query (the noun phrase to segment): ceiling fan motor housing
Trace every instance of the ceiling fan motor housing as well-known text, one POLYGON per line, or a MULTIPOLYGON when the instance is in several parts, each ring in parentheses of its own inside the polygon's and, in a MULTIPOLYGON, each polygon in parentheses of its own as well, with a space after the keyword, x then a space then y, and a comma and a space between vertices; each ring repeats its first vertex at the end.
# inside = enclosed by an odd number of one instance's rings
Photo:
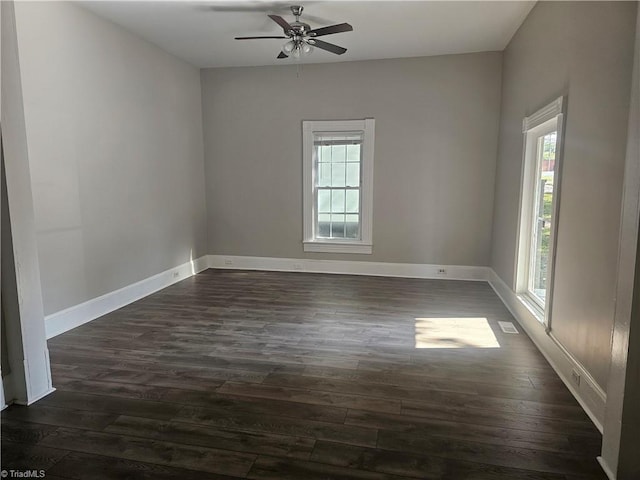
POLYGON ((311 29, 310 25, 300 21, 299 18, 301 15, 304 8, 299 5, 295 5, 290 7, 293 14, 296 18, 296 20, 290 23, 291 29, 285 33, 289 36, 294 37, 305 37, 311 29))
POLYGON ((296 21, 291 23, 291 30, 285 33, 290 36, 306 36, 310 29, 311 29, 309 25, 305 23, 296 21))

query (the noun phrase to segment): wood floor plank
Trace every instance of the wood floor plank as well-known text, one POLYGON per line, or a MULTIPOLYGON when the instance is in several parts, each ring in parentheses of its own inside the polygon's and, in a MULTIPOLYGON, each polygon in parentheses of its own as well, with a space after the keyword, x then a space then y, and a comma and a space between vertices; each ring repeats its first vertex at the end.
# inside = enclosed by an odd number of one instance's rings
POLYGON ((65 450, 41 446, 28 443, 16 443, 5 437, 3 431, 2 446, 2 469, 7 471, 14 470, 24 471, 29 470, 43 470, 48 473, 54 465, 70 453, 65 450))
POLYGON ((209 418, 231 416, 235 414, 244 415, 251 415, 264 418, 279 417, 290 417, 294 419, 298 419, 328 423, 342 424, 346 416, 347 408, 301 403, 271 399, 267 401, 261 398, 235 396, 231 395, 221 395, 204 407, 194 407, 190 406, 181 408, 175 418, 182 418, 193 415, 209 418))
POLYGON ((186 364, 178 365, 167 363, 160 363, 153 361, 123 361, 117 357, 100 359, 96 362, 94 357, 89 351, 84 355, 76 355, 59 352, 56 356, 56 363, 52 365, 52 369, 61 376, 76 378, 88 378, 114 370, 161 374, 176 377, 190 377, 194 385, 200 384, 200 379, 211 380, 257 383, 261 383, 269 371, 257 372, 246 370, 223 368, 199 367, 186 364))
POLYGON ((98 412, 105 412, 158 419, 170 419, 176 415, 181 408, 181 405, 162 402, 151 401, 147 399, 133 398, 121 398, 116 396, 98 395, 69 391, 59 390, 39 401, 39 405, 49 405, 64 408, 68 408, 98 412))
POLYGON ((125 415, 169 420, 187 411, 198 412, 211 416, 226 416, 234 413, 267 416, 280 416, 334 423, 343 423, 348 408, 274 399, 266 402, 262 399, 248 396, 224 395, 209 391, 204 395, 192 392, 173 389, 151 387, 113 382, 82 382, 75 380, 65 381, 63 376, 57 393, 43 400, 43 404, 58 406, 70 405, 79 410, 93 410, 113 412, 119 412, 125 415), (206 408, 202 409, 195 408, 186 409, 185 406, 197 407, 201 406, 206 408))
POLYGON ((294 460, 261 456, 255 462, 247 478, 258 480, 371 480, 402 480, 404 477, 369 471, 346 468, 325 463, 309 462, 303 462, 294 460))
POLYGON ((497 321, 515 321, 487 283, 475 282, 254 271, 208 270, 48 341, 55 392, 29 407, 10 406, 2 414, 2 464, 46 469, 47 477, 79 480, 205 478, 224 480, 235 478, 294 480, 360 479, 365 480, 433 479, 447 480, 606 480, 595 461, 601 442, 600 434, 523 330, 515 336, 501 332, 497 321), (478 348, 468 330, 445 331, 451 319, 475 318, 473 333, 496 339, 491 348, 478 348), (443 333, 446 345, 415 342, 432 333, 430 325, 443 333))
POLYGON ((520 412, 511 412, 498 409, 494 410, 490 408, 482 409, 474 409, 462 406, 452 406, 445 404, 425 403, 414 401, 403 401, 402 413, 412 416, 455 421, 498 427, 504 425, 509 425, 519 429, 553 433, 562 432, 568 434, 598 436, 597 428, 586 419, 566 419, 560 416, 554 417, 548 417, 527 415, 520 412))
POLYGON ((209 480, 231 480, 239 477, 215 474, 207 472, 205 477, 202 471, 185 469, 106 456, 71 452, 46 471, 46 479, 55 478, 65 478, 75 480, 110 480, 119 479, 142 480, 201 480, 205 478, 209 480), (61 477, 53 477, 57 475, 61 477))
POLYGON ((203 472, 236 476, 245 476, 255 461, 256 455, 239 452, 151 440, 128 436, 66 428, 61 427, 51 434, 41 439, 38 444, 77 452, 115 457, 123 459, 168 466, 196 470, 203 472))
POLYGON ((315 444, 315 440, 310 438, 259 432, 236 431, 213 428, 209 425, 201 425, 178 422, 163 422, 149 419, 121 416, 106 428, 105 432, 110 433, 141 437, 149 439, 170 441, 176 443, 201 446, 250 453, 254 453, 304 459, 308 459, 315 444))
POLYGON ((564 474, 541 472, 488 464, 415 453, 410 453, 363 447, 349 446, 323 441, 318 441, 312 455, 311 460, 332 465, 404 476, 421 479, 451 479, 462 480, 467 479, 498 480, 567 480, 564 474))
POLYGON ((596 460, 592 459, 587 462, 577 456, 558 452, 509 446, 493 445, 465 440, 437 438, 426 435, 380 430, 377 447, 386 450, 415 453, 438 456, 456 460, 461 460, 549 473, 570 474, 578 474, 588 478, 598 476, 602 478, 603 473, 600 469, 596 460))
POLYGON ((279 416, 262 416, 250 414, 231 414, 223 417, 217 412, 209 409, 194 407, 185 407, 174 419, 181 422, 202 424, 227 429, 233 429, 238 431, 261 432, 269 432, 278 434, 329 440, 336 442, 367 446, 375 446, 377 439, 377 430, 371 428, 350 426, 313 420, 279 416))
POLYGON ((58 429, 50 425, 26 422, 22 422, 9 416, 6 409, 2 416, 1 438, 3 443, 8 442, 28 444, 35 444, 44 438, 54 433, 58 429))
MULTIPOLYGON (((356 369, 291 365, 282 365, 274 369, 273 373, 265 375, 265 383, 274 383, 274 379, 279 375, 288 375, 299 377, 301 382, 305 377, 317 377, 334 380, 342 380, 356 385, 374 383, 402 387, 420 388, 448 392, 475 394, 485 397, 493 397, 561 405, 570 405, 579 408, 566 388, 558 389, 537 389, 532 385, 518 386, 489 384, 473 380, 459 378, 453 375, 446 379, 432 377, 425 371, 418 374, 396 373, 389 373, 356 369)), ((457 368, 467 368, 464 363, 457 368)), ((546 365, 547 371, 550 366, 546 365)))
MULTIPOLYGON (((416 401, 426 405, 446 405, 451 408, 483 409, 487 410, 555 418, 578 419, 583 421, 585 413, 578 405, 556 405, 542 404, 533 401, 485 396, 481 396, 476 393, 460 392, 451 392, 432 388, 429 381, 422 383, 415 382, 409 386, 402 386, 368 382, 361 379, 357 382, 344 380, 318 378, 301 375, 291 375, 272 373, 265 378, 264 384, 308 389, 313 391, 334 392, 343 392, 380 398, 416 401)), ((246 389, 261 388, 258 386, 242 386, 246 389)))
POLYGON ((102 430, 117 418, 117 414, 104 412, 81 410, 56 407, 41 403, 37 403, 29 407, 21 406, 17 405, 12 408, 10 417, 12 422, 24 422, 56 426, 67 426, 77 428, 92 430, 102 430))
POLYGON ((311 390, 306 388, 292 388, 270 385, 263 385, 239 384, 227 382, 216 391, 233 395, 272 399, 281 399, 310 404, 327 405, 339 407, 388 412, 401 413, 401 401, 396 399, 353 394, 346 394, 316 389, 311 390))
POLYGON ((529 448, 574 454, 575 450, 567 435, 562 432, 562 428, 558 428, 554 433, 518 428, 519 424, 505 424, 501 426, 488 426, 475 423, 468 423, 463 420, 442 420, 423 417, 414 417, 366 411, 349 410, 345 424, 354 425, 419 435, 425 435, 443 438, 472 441, 482 443, 529 448))

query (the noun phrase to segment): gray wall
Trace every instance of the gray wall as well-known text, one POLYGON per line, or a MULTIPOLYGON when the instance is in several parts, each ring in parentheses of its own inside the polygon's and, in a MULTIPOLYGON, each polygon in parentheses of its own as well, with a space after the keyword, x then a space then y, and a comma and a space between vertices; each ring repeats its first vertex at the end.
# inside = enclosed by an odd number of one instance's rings
POLYGON ((614 310, 614 300, 623 174, 629 105, 636 2, 538 2, 504 52, 502 106, 496 183, 492 249, 492 265, 497 274, 509 285, 513 286, 522 157, 522 119, 562 94, 568 96, 558 235, 552 327, 554 335, 591 374, 601 387, 606 388, 610 357, 610 342, 614 310))
POLYGON ((49 314, 129 285, 206 253, 206 241, 200 86, 198 70, 114 25, 72 4, 63 2, 16 3, 16 12, 27 131, 45 312, 49 314))
POLYGON ((201 71, 204 120, 209 252, 215 254, 468 265, 489 265, 493 193, 500 96, 501 53, 493 53, 312 65, 302 65, 298 78, 295 66, 209 69, 201 71), (373 255, 304 254, 302 246, 302 120, 358 119, 368 117, 376 118, 374 174, 373 255))

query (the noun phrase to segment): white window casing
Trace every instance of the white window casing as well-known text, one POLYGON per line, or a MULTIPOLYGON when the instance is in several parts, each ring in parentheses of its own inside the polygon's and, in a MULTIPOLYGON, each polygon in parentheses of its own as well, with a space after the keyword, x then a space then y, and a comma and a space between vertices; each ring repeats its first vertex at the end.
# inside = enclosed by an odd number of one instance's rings
POLYGON ((565 97, 560 97, 523 120, 524 145, 518 230, 518 244, 516 260, 515 290, 519 298, 538 320, 543 323, 550 329, 550 316, 553 288, 553 272, 555 261, 555 250, 560 196, 563 128, 563 111, 565 107, 565 97), (538 179, 540 138, 556 131, 555 156, 553 171, 553 191, 551 207, 551 224, 546 267, 546 287, 543 295, 537 295, 531 291, 530 285, 534 266, 533 235, 538 214, 534 209, 541 203, 538 179))
MULTIPOLYGON (((303 246, 305 252, 372 254, 373 169, 374 151, 375 119, 357 120, 323 121, 303 121, 303 246), (358 186, 350 189, 359 191, 358 213, 359 225, 357 238, 346 238, 346 220, 341 238, 319 234, 318 190, 325 189, 318 185, 318 163, 314 151, 317 139, 328 137, 348 139, 353 138, 361 138, 360 157, 360 178, 358 186)), ((333 185, 325 188, 331 189, 333 185)), ((345 184, 345 189, 350 188, 345 184)))

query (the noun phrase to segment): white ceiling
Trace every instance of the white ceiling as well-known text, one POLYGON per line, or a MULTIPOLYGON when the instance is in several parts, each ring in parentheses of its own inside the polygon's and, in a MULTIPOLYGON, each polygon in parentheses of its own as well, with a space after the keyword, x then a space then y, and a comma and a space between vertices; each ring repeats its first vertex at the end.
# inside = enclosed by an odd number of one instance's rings
POLYGON ((272 13, 281 15, 288 21, 294 21, 288 5, 301 3, 305 8, 301 20, 310 24, 312 28, 345 22, 354 26, 354 31, 325 36, 323 40, 340 45, 349 50, 340 56, 317 49, 302 61, 311 63, 438 55, 503 50, 533 6, 536 1, 345 1, 337 0, 323 1, 277 2, 265 0, 224 1, 220 0, 200 1, 110 1, 80 1, 80 5, 118 24, 197 67, 217 67, 271 65, 293 63, 294 59, 276 60, 284 40, 234 40, 234 36, 281 35, 283 30, 265 15, 272 13))

